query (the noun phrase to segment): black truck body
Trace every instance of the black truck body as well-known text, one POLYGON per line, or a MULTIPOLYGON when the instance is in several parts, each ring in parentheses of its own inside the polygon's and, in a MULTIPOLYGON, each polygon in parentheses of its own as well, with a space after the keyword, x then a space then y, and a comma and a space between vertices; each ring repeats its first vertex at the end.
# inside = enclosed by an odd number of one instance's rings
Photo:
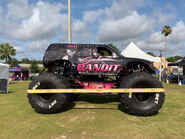
MULTIPOLYGON (((123 56, 118 52, 111 47, 107 45, 93 44, 68 44, 63 43, 59 44, 51 44, 46 51, 44 55, 43 62, 45 68, 43 72, 30 83, 29 90, 43 89, 50 89, 48 90, 57 89, 70 89, 74 90, 77 89, 87 91, 90 89, 110 89, 112 92, 112 88, 119 88, 123 89, 136 88, 150 88, 151 90, 155 90, 152 88, 163 88, 163 85, 152 75, 155 71, 153 63, 145 60, 133 58, 127 58, 123 56)), ((160 91, 151 93, 151 92, 146 93, 142 92, 132 93, 127 93, 119 92, 119 97, 122 104, 122 111, 130 114, 146 116, 156 114, 162 106, 164 102, 165 97, 165 93, 160 91)), ((76 100, 79 94, 69 92, 68 94, 62 93, 47 93, 45 92, 41 94, 37 93, 33 94, 28 94, 28 98, 30 103, 36 112, 46 114, 54 113, 59 112, 67 107, 66 105, 69 104, 70 100, 76 100)), ((102 93, 96 92, 101 95, 102 93)))
POLYGON ((45 67, 48 67, 51 63, 64 60, 65 61, 69 61, 72 66, 76 68, 79 73, 79 74, 88 75, 119 75, 122 71, 127 66, 130 64, 138 64, 143 67, 151 73, 154 73, 154 67, 152 66, 152 62, 147 61, 145 60, 133 58, 127 58, 123 56, 112 48, 107 45, 91 44, 51 44, 46 51, 44 56, 43 61, 45 67))

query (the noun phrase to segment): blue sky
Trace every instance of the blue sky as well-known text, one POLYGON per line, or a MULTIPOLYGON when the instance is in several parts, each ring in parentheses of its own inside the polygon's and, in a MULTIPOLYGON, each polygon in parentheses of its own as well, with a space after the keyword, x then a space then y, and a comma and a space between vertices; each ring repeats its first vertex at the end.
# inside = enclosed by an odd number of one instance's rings
MULTIPOLYGON (((164 25, 170 25, 174 31, 168 38, 168 47, 167 56, 179 55, 184 56, 185 48, 185 16, 184 14, 185 4, 183 0, 71 0, 72 8, 72 37, 74 43, 113 43, 122 50, 132 41, 140 48, 146 51, 151 51, 158 55, 159 55, 159 49, 164 50, 164 37, 161 33, 161 30, 164 25)), ((26 57, 32 59, 42 59, 44 52, 50 43, 57 42, 67 42, 67 0, 45 0, 41 1, 35 0, 0 0, 0 43, 4 43, 8 42, 17 49, 17 53, 16 58, 19 60, 26 57)))

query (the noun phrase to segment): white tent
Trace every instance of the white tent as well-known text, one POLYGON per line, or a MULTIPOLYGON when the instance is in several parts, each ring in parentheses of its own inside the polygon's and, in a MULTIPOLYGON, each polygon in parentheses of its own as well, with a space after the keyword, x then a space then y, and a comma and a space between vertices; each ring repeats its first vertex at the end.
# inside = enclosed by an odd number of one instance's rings
POLYGON ((137 58, 147 60, 153 62, 161 62, 161 61, 160 57, 154 57, 150 55, 149 55, 136 46, 132 41, 121 53, 123 56, 133 58, 137 58))
POLYGON ((0 63, 0 79, 7 79, 8 81, 9 77, 9 65, 0 63))
POLYGON ((9 73, 9 65, 0 63, 0 93, 4 92, 2 93, 7 93, 8 91, 8 87, 9 73))

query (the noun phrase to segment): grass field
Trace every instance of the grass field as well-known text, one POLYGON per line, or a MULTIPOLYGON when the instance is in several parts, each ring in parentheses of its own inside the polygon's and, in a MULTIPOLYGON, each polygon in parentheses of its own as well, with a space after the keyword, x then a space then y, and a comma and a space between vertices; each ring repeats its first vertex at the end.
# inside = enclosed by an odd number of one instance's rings
POLYGON ((11 82, 9 89, 9 94, 0 94, 0 138, 18 139, 27 138, 40 139, 38 138, 47 139, 116 139, 121 139, 125 138, 134 139, 153 139, 157 138, 172 139, 181 139, 185 138, 185 86, 179 87, 175 84, 165 85, 168 94, 166 98, 166 101, 163 107, 160 111, 159 114, 151 117, 138 117, 129 115, 125 113, 118 109, 119 102, 117 96, 104 96, 86 95, 80 96, 78 101, 74 102, 74 107, 71 109, 62 113, 55 114, 49 115, 38 114, 33 110, 28 102, 26 95, 26 90, 28 86, 29 82, 11 82))

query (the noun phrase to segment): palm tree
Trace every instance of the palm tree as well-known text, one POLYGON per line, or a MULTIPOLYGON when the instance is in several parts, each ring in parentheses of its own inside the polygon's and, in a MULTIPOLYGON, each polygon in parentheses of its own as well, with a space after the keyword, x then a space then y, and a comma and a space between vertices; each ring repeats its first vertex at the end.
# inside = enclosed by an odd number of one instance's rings
MULTIPOLYGON (((167 44, 167 36, 171 34, 172 32, 172 31, 171 27, 166 25, 166 27, 165 25, 162 29, 162 33, 160 34, 164 34, 165 38, 165 57, 166 59, 166 54, 167 44)), ((165 61, 165 69, 166 67, 166 60, 165 61)))
POLYGON ((7 62, 13 58, 10 56, 15 56, 16 55, 16 51, 13 46, 10 46, 9 43, 3 43, 5 44, 0 44, 0 59, 5 60, 5 63, 9 63, 7 62))

